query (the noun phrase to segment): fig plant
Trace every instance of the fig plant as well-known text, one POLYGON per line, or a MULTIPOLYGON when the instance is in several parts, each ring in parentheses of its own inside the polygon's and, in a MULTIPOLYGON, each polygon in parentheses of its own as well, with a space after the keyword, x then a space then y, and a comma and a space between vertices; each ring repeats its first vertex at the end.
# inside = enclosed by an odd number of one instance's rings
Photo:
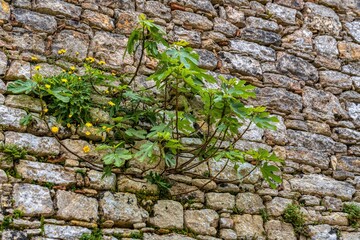
MULTIPOLYGON (((264 149, 252 150, 240 150, 237 145, 252 124, 259 128, 276 130, 274 123, 278 122, 277 118, 270 115, 264 107, 246 105, 244 100, 256 97, 253 86, 237 78, 211 74, 199 67, 199 55, 183 41, 168 43, 165 31, 151 20, 146 19, 145 15, 140 15, 139 24, 130 35, 125 53, 135 57, 137 64, 132 76, 109 74, 95 67, 96 63, 93 58, 88 58, 88 63, 84 64, 86 71, 82 74, 77 73, 75 69, 53 77, 44 77, 37 73, 32 79, 25 81, 18 80, 8 86, 9 92, 30 94, 42 99, 46 104, 42 116, 49 114, 57 117, 58 122, 69 127, 76 126, 98 127, 99 131, 109 133, 97 149, 109 152, 102 157, 105 173, 110 173, 113 168, 120 168, 132 159, 153 164, 151 168, 144 170, 143 174, 163 164, 164 168, 156 176, 165 177, 170 174, 195 174, 192 170, 202 164, 206 165, 211 161, 223 161, 222 169, 207 176, 209 180, 227 181, 218 177, 230 164, 241 176, 239 167, 247 161, 251 161, 255 169, 259 168, 264 178, 272 188, 282 181, 278 175, 279 169, 276 165, 282 162, 276 155, 264 149), (95 107, 100 108, 111 116, 112 122, 102 123, 91 117, 90 109, 95 107), (147 82, 144 87, 140 73, 145 61, 156 62, 155 70, 146 78, 147 82)), ((58 128, 53 131, 56 137, 58 128)), ((85 157, 81 158, 88 161, 85 157)))

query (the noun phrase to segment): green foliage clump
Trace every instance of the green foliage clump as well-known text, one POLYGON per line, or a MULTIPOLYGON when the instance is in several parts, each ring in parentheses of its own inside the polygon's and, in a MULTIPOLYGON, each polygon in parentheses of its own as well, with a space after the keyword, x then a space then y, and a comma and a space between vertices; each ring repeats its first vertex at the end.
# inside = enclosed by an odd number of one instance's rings
POLYGON ((103 237, 101 229, 95 229, 90 233, 92 234, 82 234, 82 237, 81 235, 80 240, 103 240, 103 237))
POLYGON ((9 162, 21 159, 24 159, 27 154, 28 154, 26 150, 22 148, 15 145, 9 144, 0 144, 0 153, 2 153, 5 155, 3 156, 2 156, 1 160, 9 161, 9 162))
MULTIPOLYGON (((261 106, 250 106, 245 103, 247 99, 256 97, 255 87, 242 80, 220 74, 216 76, 199 67, 199 55, 184 41, 168 43, 165 31, 151 20, 147 19, 142 13, 139 18, 139 24, 130 35, 125 53, 133 56, 139 52, 135 73, 130 77, 126 74, 119 76, 104 73, 102 70, 92 67, 93 58, 89 58, 89 63, 84 65, 86 70, 84 75, 77 74, 75 68, 54 77, 44 77, 37 73, 31 80, 19 81, 9 84, 8 90, 16 94, 20 93, 31 94, 45 101, 46 105, 43 110, 43 116, 47 113, 57 117, 58 122, 68 125, 84 125, 89 128, 97 127, 98 131, 108 133, 107 139, 101 139, 104 143, 97 147, 97 151, 106 151, 102 158, 105 167, 104 172, 109 175, 113 168, 123 167, 130 158, 151 164, 164 162, 165 168, 161 175, 151 175, 146 178, 159 186, 161 192, 165 193, 170 186, 160 178, 170 174, 185 174, 202 164, 206 164, 210 161, 226 161, 219 174, 229 165, 233 165, 241 179, 240 165, 251 160, 255 168, 259 168, 265 180, 274 188, 281 182, 277 165, 283 163, 276 155, 264 149, 243 151, 236 148, 237 144, 252 124, 259 128, 275 130, 275 123, 279 121, 261 106), (147 78, 150 87, 142 87, 138 75, 145 56, 158 64, 147 78), (108 113, 113 121, 99 124, 96 119, 91 119, 90 108, 100 108, 108 113), (188 144, 186 140, 194 138, 201 140, 198 144, 188 144), (191 156, 184 160, 186 154, 191 156)), ((51 131, 55 134, 60 130, 56 127, 51 131)), ((86 153, 91 149, 87 146, 82 150, 86 153)), ((212 180, 218 180, 216 175, 212 180)), ((145 169, 144 173, 152 169, 145 169)))
POLYGON ((305 230, 305 218, 304 214, 300 211, 300 206, 295 204, 289 204, 285 209, 283 214, 282 216, 285 222, 290 223, 293 225, 295 233, 299 234, 304 235, 306 236, 307 234, 305 230))
POLYGON ((357 228, 359 227, 360 219, 360 206, 356 204, 350 203, 352 204, 345 204, 343 207, 343 211, 348 214, 347 217, 351 226, 357 228))
POLYGON ((270 217, 269 214, 265 208, 261 208, 263 209, 260 209, 260 214, 264 222, 270 221, 269 220, 270 217))
POLYGON ((169 194, 169 190, 171 187, 172 186, 170 182, 159 174, 154 172, 150 172, 149 174, 145 176, 145 177, 150 183, 155 184, 158 186, 160 196, 165 197, 169 194))

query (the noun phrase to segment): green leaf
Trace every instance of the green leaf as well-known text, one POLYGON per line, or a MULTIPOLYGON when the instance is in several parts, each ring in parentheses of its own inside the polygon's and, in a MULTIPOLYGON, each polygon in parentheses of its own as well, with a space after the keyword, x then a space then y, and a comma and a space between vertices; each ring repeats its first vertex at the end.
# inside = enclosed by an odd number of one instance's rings
POLYGON ((138 130, 131 128, 125 131, 125 132, 128 136, 133 137, 139 138, 141 139, 145 139, 145 135, 148 133, 144 130, 138 130))
POLYGON ((15 94, 23 93, 28 94, 32 91, 34 90, 37 85, 37 83, 31 80, 21 81, 23 80, 16 80, 16 81, 9 83, 7 90, 15 94))
POLYGON ((26 126, 30 124, 32 120, 32 114, 27 114, 27 115, 23 117, 20 121, 20 125, 22 125, 26 126))
POLYGON ((153 152, 155 147, 157 143, 155 142, 148 142, 142 145, 141 146, 138 152, 135 153, 134 157, 136 158, 141 162, 145 161, 147 159, 151 159, 153 156, 153 152))
POLYGON ((58 87, 51 90, 50 93, 54 96, 59 100, 65 103, 68 103, 70 101, 70 97, 72 96, 71 92, 67 89, 63 87, 58 87))
POLYGON ((268 164, 266 161, 260 168, 260 170, 265 180, 269 183, 270 187, 271 187, 275 189, 276 187, 276 183, 281 183, 282 181, 282 179, 277 175, 273 172, 278 172, 280 171, 278 167, 272 165, 268 165, 268 164))
POLYGON ((112 165, 112 164, 117 167, 120 167, 124 165, 126 161, 132 158, 132 156, 131 152, 125 149, 117 149, 116 151, 108 154, 103 157, 104 164, 107 165, 112 165))

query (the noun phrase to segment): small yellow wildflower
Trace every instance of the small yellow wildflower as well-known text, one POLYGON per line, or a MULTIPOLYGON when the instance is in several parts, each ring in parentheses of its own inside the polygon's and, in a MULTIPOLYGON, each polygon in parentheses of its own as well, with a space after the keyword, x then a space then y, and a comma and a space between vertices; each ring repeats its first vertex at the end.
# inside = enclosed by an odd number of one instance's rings
POLYGON ((45 84, 45 87, 48 89, 52 88, 51 87, 51 85, 47 84, 45 84))
POLYGON ((106 126, 102 126, 102 129, 106 130, 107 127, 106 126))
POLYGON ((106 132, 109 133, 111 130, 111 128, 106 128, 106 132))
POLYGON ((35 61, 39 59, 35 56, 32 56, 31 59, 33 61, 35 61))
POLYGON ((104 61, 99 61, 99 65, 103 65, 107 63, 104 61))
POLYGON ((84 153, 88 153, 90 151, 90 147, 86 145, 86 146, 83 147, 83 151, 84 153))
POLYGON ((52 127, 51 128, 51 132, 55 134, 59 132, 59 128, 55 126, 54 126, 52 127))
POLYGON ((75 71, 76 69, 76 67, 75 66, 71 66, 70 69, 70 70, 75 71))
POLYGON ((67 127, 70 128, 71 126, 71 124, 69 123, 67 123, 67 127))
POLYGON ((66 79, 62 79, 60 80, 64 83, 67 83, 69 81, 66 79))
POLYGON ((79 77, 78 76, 78 80, 81 80, 83 78, 79 77))
POLYGON ((106 90, 105 93, 108 94, 109 94, 109 90, 106 90))
POLYGON ((88 122, 84 125, 87 127, 92 127, 93 126, 92 123, 88 122))
POLYGON ((71 114, 70 113, 68 117, 70 118, 74 115, 71 114))
POLYGON ((111 106, 116 106, 114 105, 116 104, 111 101, 110 101, 107 103, 111 106))
POLYGON ((67 73, 71 74, 74 72, 70 71, 67 73))
POLYGON ((95 61, 96 60, 92 57, 87 57, 85 60, 91 63, 95 61))
POLYGON ((113 72, 112 75, 115 76, 117 74, 113 72))
POLYGON ((45 113, 49 112, 48 111, 48 109, 46 108, 42 111, 45 113))
POLYGON ((63 69, 62 72, 66 72, 67 71, 63 69))
POLYGON ((41 66, 37 65, 36 67, 35 65, 35 70, 38 71, 41 69, 41 66))
POLYGON ((78 51, 74 54, 79 55, 79 52, 78 51))
POLYGON ((91 132, 90 131, 86 131, 85 134, 87 136, 91 135, 91 132))
POLYGON ((66 53, 66 49, 60 49, 59 51, 58 49, 58 54, 61 54, 59 55, 64 54, 66 53))

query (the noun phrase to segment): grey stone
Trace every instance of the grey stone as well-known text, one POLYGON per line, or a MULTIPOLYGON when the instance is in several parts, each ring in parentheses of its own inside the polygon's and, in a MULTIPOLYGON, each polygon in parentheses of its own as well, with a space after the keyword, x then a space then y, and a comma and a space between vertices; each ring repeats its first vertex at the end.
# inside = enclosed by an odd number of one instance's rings
POLYGON ((328 209, 326 210, 337 211, 342 211, 342 208, 343 204, 341 200, 337 198, 326 196, 325 196, 322 201, 322 205, 326 207, 328 209))
POLYGON ((350 63, 346 65, 342 66, 341 70, 342 70, 343 73, 347 73, 348 74, 360 76, 360 63, 356 62, 352 63, 350 63))
POLYGON ((95 28, 101 29, 105 30, 110 31, 114 30, 114 24, 113 19, 108 16, 108 15, 93 11, 87 10, 88 9, 84 10, 81 16, 84 22, 95 28))
POLYGON ((174 228, 179 229, 183 229, 184 221, 184 219, 183 206, 178 202, 170 200, 159 200, 155 205, 153 209, 154 213, 154 217, 150 218, 150 223, 156 227, 163 228, 168 228, 172 229, 174 228))
POLYGON ((62 68, 58 66, 45 63, 40 63, 35 66, 33 64, 31 67, 31 72, 33 77, 35 73, 39 73, 40 74, 44 77, 52 77, 60 74, 63 73, 63 69, 62 68), (35 67, 38 66, 40 67, 40 70, 36 70, 35 67))
POLYGON ((94 198, 87 197, 83 195, 61 190, 56 192, 56 205, 58 209, 57 213, 57 217, 66 220, 74 220, 72 219, 87 221, 92 222, 96 222, 98 219, 98 201, 94 198))
POLYGON ((274 110, 286 113, 295 113, 301 111, 302 107, 301 97, 298 95, 280 88, 274 88, 266 87, 264 88, 258 88, 255 90, 256 94, 256 99, 251 99, 251 103, 255 105, 262 105, 266 106, 270 109, 274 109, 274 110))
POLYGON ((204 209, 200 210, 187 210, 185 211, 184 218, 185 226, 194 232, 198 234, 209 235, 213 236, 216 235, 217 231, 219 216, 216 211, 208 209, 204 209))
POLYGON ((304 204, 306 206, 316 206, 320 205, 320 199, 317 197, 309 195, 302 195, 300 199, 299 198, 299 203, 304 204))
POLYGON ((345 27, 347 31, 353 38, 356 42, 360 43, 360 21, 354 21, 352 22, 347 22, 345 23, 345 27))
POLYGON ((227 240, 235 240, 237 239, 237 235, 235 231, 231 229, 220 229, 219 237, 222 239, 227 240))
POLYGON ((337 134, 340 139, 340 143, 341 142, 348 144, 352 144, 357 143, 360 139, 360 132, 358 132, 358 131, 346 128, 334 128, 333 131, 336 135, 337 134))
POLYGON ((302 0, 275 0, 274 2, 281 5, 296 9, 300 10, 302 9, 304 5, 304 1, 302 0))
POLYGON ((272 32, 266 31, 261 29, 253 28, 245 28, 241 30, 241 38, 248 41, 256 42, 263 45, 280 45, 281 43, 281 37, 279 34, 272 32))
POLYGON ((337 43, 336 39, 334 37, 325 35, 321 35, 323 36, 319 36, 315 37, 314 42, 314 46, 317 53, 325 56, 336 57, 338 56, 339 52, 338 53, 337 43))
POLYGON ((316 90, 309 87, 305 87, 303 93, 304 112, 309 120, 332 120, 337 119, 347 118, 348 116, 347 112, 341 106, 338 99, 331 93, 320 90, 316 90))
POLYGON ((276 117, 278 120, 279 121, 275 123, 271 123, 276 127, 276 130, 274 130, 266 129, 264 132, 264 138, 266 143, 270 145, 284 145, 287 143, 286 128, 283 118, 279 116, 273 116, 276 117))
POLYGON ((312 82, 317 82, 318 78, 318 74, 317 70, 313 65, 306 61, 301 58, 293 56, 293 55, 286 54, 278 58, 277 69, 282 73, 286 74, 290 77, 296 78, 302 80, 312 82))
POLYGON ((227 5, 225 8, 227 20, 228 21, 238 27, 244 27, 245 18, 245 14, 241 11, 238 10, 230 5, 227 5))
POLYGON ((330 8, 328 8, 324 6, 315 4, 315 3, 308 2, 306 3, 305 4, 305 23, 311 30, 320 32, 321 33, 333 35, 337 36, 338 35, 340 31, 342 26, 340 22, 339 18, 335 11, 330 8))
POLYGON ((263 76, 263 81, 266 87, 268 85, 275 87, 282 87, 287 89, 290 90, 296 91, 301 89, 301 87, 300 82, 294 79, 287 77, 283 75, 270 73, 264 73, 263 76))
POLYGON ((15 184, 13 190, 14 208, 21 210, 24 214, 24 216, 51 216, 54 212, 53 202, 52 202, 49 189, 41 186, 30 184, 15 184))
POLYGON ((320 168, 325 170, 329 168, 330 159, 328 154, 322 151, 310 150, 306 148, 300 147, 295 147, 287 146, 286 149, 286 159, 289 160, 296 162, 305 164, 320 168))
POLYGON ((104 220, 110 220, 114 221, 115 225, 120 226, 131 226, 135 223, 139 223, 144 222, 149 218, 148 212, 138 206, 136 197, 134 194, 126 193, 117 193, 113 194, 110 192, 105 192, 100 200, 100 208, 103 213, 104 220))
POLYGON ((60 145, 56 140, 55 138, 47 137, 39 137, 26 133, 9 132, 5 132, 5 144, 15 144, 26 149, 27 150, 31 153, 36 154, 40 156, 53 155, 58 155, 60 152, 60 145))
POLYGON ((30 63, 23 61, 17 60, 13 60, 15 61, 12 61, 10 66, 6 74, 5 79, 6 80, 16 80, 21 79, 25 80, 30 78, 30 63))
POLYGON ((249 192, 245 193, 238 193, 236 197, 236 207, 238 210, 239 211, 248 214, 259 214, 260 210, 265 208, 265 207, 261 198, 259 195, 252 193, 249 192))
POLYGON ((356 156, 341 156, 338 160, 338 164, 337 166, 339 170, 343 170, 353 172, 360 172, 360 158, 356 156))
POLYGON ((200 191, 198 187, 185 184, 181 183, 176 183, 170 188, 169 193, 174 196, 175 196, 175 199, 179 201, 186 201, 191 200, 192 202, 199 203, 204 203, 205 199, 204 192, 200 191))
MULTIPOLYGON (((239 178, 243 181, 242 182, 246 184, 247 183, 254 184, 258 183, 261 178, 261 174, 259 169, 255 169, 254 171, 255 166, 247 162, 246 162, 242 164, 241 164, 238 169, 238 174, 239 172, 240 176, 248 176, 244 178, 242 177, 239 178)), ((250 145, 252 145, 253 146, 251 142, 250 145)))
MULTIPOLYGON (((0 52, 0 75, 1 75, 5 74, 7 66, 8 60, 7 56, 1 51, 0 52)), ((4 88, 0 82, 0 93, 4 92, 3 91, 2 89, 4 88)))
POLYGON ((209 14, 213 16, 216 16, 217 14, 215 9, 210 0, 181 0, 183 1, 176 0, 172 0, 169 2, 176 2, 181 5, 187 8, 189 8, 195 11, 196 12, 201 12, 209 14))
POLYGON ((311 238, 311 240, 338 240, 337 233, 336 229, 331 227, 331 226, 326 224, 322 224, 320 225, 309 225, 309 235, 311 238))
POLYGON ((268 211, 269 215, 277 217, 282 215, 287 206, 293 203, 294 202, 290 199, 283 198, 279 197, 274 197, 270 202, 266 203, 267 213, 268 211))
POLYGON ((282 47, 287 48, 288 48, 302 52, 312 52, 313 48, 313 39, 312 41, 313 36, 312 32, 305 27, 298 30, 297 30, 293 33, 286 36, 282 38, 282 47))
POLYGON ((251 16, 246 18, 246 26, 249 28, 257 28, 262 29, 268 31, 272 31, 277 32, 280 30, 279 26, 276 22, 254 17, 251 16))
POLYGON ((115 189, 116 187, 116 175, 113 173, 107 176, 103 176, 104 173, 102 172, 97 171, 93 170, 89 170, 86 175, 88 178, 90 187, 95 189, 102 190, 108 190, 115 189))
POLYGON ((271 220, 265 223, 265 230, 267 234, 267 238, 270 240, 295 240, 297 239, 292 225, 289 223, 282 222, 278 220, 271 220))
POLYGON ((237 33, 238 29, 236 26, 229 22, 221 18, 216 17, 214 20, 214 26, 213 30, 221 33, 227 36, 228 37, 234 37, 237 33))
POLYGON ((201 30, 211 30, 213 26, 213 23, 206 17, 196 14, 193 13, 176 10, 172 12, 173 17, 173 21, 177 24, 183 25, 183 26, 201 30))
POLYGON ((57 28, 57 23, 55 17, 42 14, 23 9, 17 8, 11 13, 13 14, 16 21, 31 29, 35 31, 45 32, 51 34, 55 32, 57 28))
POLYGON ((0 105, 0 127, 5 130, 8 130, 25 131, 27 127, 20 124, 20 120, 27 115, 26 111, 20 109, 8 107, 4 105, 0 105))
POLYGON ((91 44, 90 51, 95 53, 94 54, 95 59, 106 59, 106 64, 110 66, 119 68, 123 67, 128 64, 132 64, 134 60, 127 55, 123 58, 127 41, 126 37, 123 35, 104 32, 98 31, 93 38, 91 44))
POLYGON ((157 185, 141 179, 136 179, 124 176, 120 176, 118 179, 118 184, 117 182, 118 189, 119 191, 123 191, 135 193, 142 191, 150 195, 154 195, 158 194, 159 191, 157 185))
POLYGON ((266 239, 264 235, 263 221, 261 217, 262 216, 256 215, 245 214, 243 215, 232 215, 232 219, 234 220, 235 226, 235 230, 239 239, 250 239, 255 238, 260 240, 264 240, 266 239))
POLYGON ((6 183, 8 180, 8 179, 7 175, 5 171, 1 169, 0 172, 0 184, 6 183))
POLYGON ((0 18, 1 22, 7 21, 5 22, 9 21, 10 15, 10 8, 9 3, 5 2, 6 1, 1 1, 0 8, 0 18))
POLYGON ((38 1, 34 2, 34 6, 33 6, 36 11, 41 12, 46 14, 57 15, 64 15, 69 17, 78 19, 80 17, 82 9, 80 7, 70 3, 59 0, 47 0, 45 1, 38 1))
POLYGON ((360 232, 343 232, 341 233, 342 239, 343 240, 358 240, 360 237, 360 232))
POLYGON ((52 50, 53 54, 59 56, 58 50, 64 49, 66 50, 66 54, 60 55, 62 56, 73 59, 79 61, 81 61, 85 59, 87 55, 89 43, 89 36, 85 34, 76 31, 70 30, 62 30, 61 32, 56 35, 54 41, 52 45, 52 50))
POLYGON ((335 87, 343 89, 350 89, 352 86, 352 81, 350 78, 350 76, 336 71, 320 71, 319 73, 320 83, 321 83, 323 87, 335 87))
POLYGON ((51 183, 68 185, 66 184, 75 184, 76 182, 75 176, 75 172, 69 171, 63 167, 58 165, 46 163, 37 162, 25 160, 20 160, 19 164, 16 165, 16 170, 22 177, 26 179, 38 181, 44 183, 51 182, 51 183))
POLYGON ((281 6, 277 4, 269 3, 266 4, 266 9, 274 18, 282 23, 286 24, 293 25, 296 23, 296 11, 297 10, 286 7, 281 6))
POLYGON ((202 68, 210 70, 214 70, 217 66, 218 60, 216 56, 210 51, 203 49, 196 49, 198 50, 194 50, 198 53, 199 57, 199 62, 198 66, 202 68))
POLYGON ((201 36, 199 32, 190 30, 187 30, 181 27, 174 26, 173 33, 174 37, 174 41, 178 41, 183 40, 189 43, 189 47, 190 46, 194 48, 198 48, 200 47, 202 42, 201 40, 201 36))
POLYGON ((341 93, 339 97, 339 100, 342 101, 348 101, 347 103, 349 102, 360 103, 360 93, 359 93, 355 91, 348 91, 341 93))
POLYGON ((342 41, 338 43, 339 57, 348 61, 356 61, 360 60, 360 52, 359 54, 360 49, 360 45, 355 43, 342 41))
POLYGON ((220 52, 219 54, 221 59, 222 59, 224 69, 228 69, 232 72, 238 72, 245 75, 255 76, 256 77, 260 77, 262 73, 261 66, 260 68, 260 63, 256 60, 250 57, 242 56, 239 54, 233 54, 226 52, 220 52))
POLYGON ((145 2, 144 13, 146 14, 150 17, 155 17, 155 18, 159 17, 167 21, 170 21, 171 17, 171 12, 170 14, 171 9, 163 4, 157 1, 147 1, 145 2))
POLYGON ((31 8, 31 0, 14 0, 13 3, 14 6, 16 7, 27 8, 31 8))
MULTIPOLYGON (((45 51, 45 45, 44 36, 39 34, 37 34, 31 31, 23 29, 13 29, 11 37, 14 43, 13 44, 18 50, 32 51, 36 53, 44 53, 45 51)), ((30 72, 28 69, 26 72, 26 77, 29 78, 30 72)), ((29 70, 30 66, 28 66, 29 70)), ((16 79, 19 77, 15 77, 16 79)))
POLYGON ((116 33, 125 34, 127 35, 131 33, 136 27, 138 23, 138 21, 137 23, 138 15, 136 12, 128 11, 120 11, 122 12, 118 12, 117 16, 116 25, 115 23, 116 29, 116 33))
POLYGON ((345 182, 337 181, 331 178, 327 177, 323 175, 309 174, 311 175, 305 175, 301 178, 294 178, 289 180, 293 191, 298 191, 303 194, 311 194, 323 196, 335 196, 341 199, 346 200, 350 200, 355 192, 354 187, 350 184, 345 182))
POLYGON ((26 232, 14 230, 5 230, 2 232, 2 236, 1 239, 4 240, 24 240, 28 239, 28 236, 26 232))
POLYGON ((211 193, 207 193, 205 194, 206 198, 206 206, 212 209, 216 210, 220 210, 227 209, 231 210, 234 208, 235 204, 235 196, 234 196, 229 193, 217 193, 213 192, 211 193))
POLYGON ((75 226, 64 226, 49 224, 44 224, 44 233, 45 237, 47 237, 51 239, 58 239, 71 240, 78 239, 84 234, 91 234, 91 230, 88 229, 83 227, 75 226))
POLYGON ((230 43, 230 48, 237 53, 244 54, 255 58, 262 61, 275 61, 276 59, 276 52, 271 48, 259 45, 259 44, 254 43, 241 40, 231 40, 230 43))
POLYGON ((41 100, 27 95, 8 95, 6 96, 5 105, 6 105, 13 108, 18 108, 31 111, 34 112, 41 112, 42 110, 41 104, 41 100))
POLYGON ((300 131, 296 131, 289 129, 288 128, 287 133, 289 141, 289 146, 293 146, 306 148, 311 150, 329 152, 329 153, 336 152, 346 152, 347 148, 345 144, 335 142, 334 140, 329 137, 317 134, 304 132, 300 131))
POLYGON ((148 233, 145 233, 144 236, 143 240, 195 240, 194 238, 188 237, 187 236, 174 233, 164 235, 160 235, 148 233))
POLYGON ((97 150, 96 152, 94 145, 90 144, 87 142, 83 140, 82 140, 65 139, 60 142, 66 147, 61 146, 61 151, 65 153, 65 156, 71 159, 78 160, 80 156, 81 157, 84 157, 88 159, 92 159, 95 160, 99 158, 100 154, 97 150), (90 152, 84 152, 83 148, 87 146, 90 148, 90 152), (72 152, 76 154, 76 155, 73 154, 66 150, 66 148, 71 149, 72 152))

